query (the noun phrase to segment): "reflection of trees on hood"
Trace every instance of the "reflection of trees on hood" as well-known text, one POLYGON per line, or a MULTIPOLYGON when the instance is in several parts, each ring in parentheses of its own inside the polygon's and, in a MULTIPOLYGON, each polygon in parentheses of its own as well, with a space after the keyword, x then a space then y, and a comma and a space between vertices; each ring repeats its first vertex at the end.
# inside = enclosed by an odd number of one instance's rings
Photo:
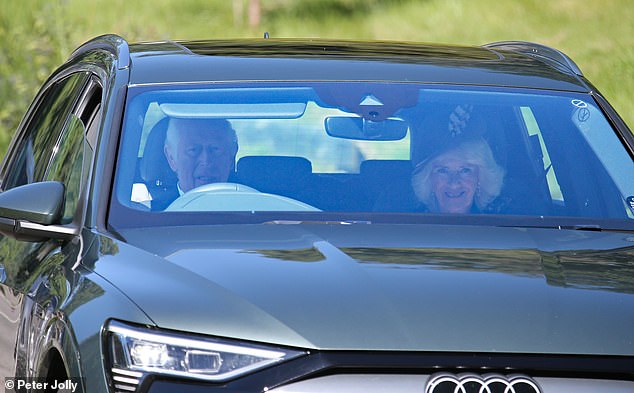
POLYGON ((342 248, 343 252, 361 263, 397 265, 404 268, 428 268, 432 269, 495 272, 519 276, 536 277, 543 276, 550 285, 583 289, 599 289, 627 293, 634 293, 634 254, 633 250, 628 249, 600 252, 595 251, 561 252, 547 253, 534 250, 451 249, 384 248, 342 248))
POLYGON ((613 291, 629 293, 634 293, 634 250, 628 248, 626 249, 601 252, 592 250, 588 250, 577 252, 560 253, 557 257, 562 271, 565 278, 565 286, 590 289, 594 288, 605 289, 613 291))
POLYGON ((317 262, 325 260, 324 255, 314 248, 306 248, 304 249, 276 250, 256 250, 244 251, 244 253, 258 254, 268 258, 288 261, 301 262, 317 262))
POLYGON ((351 257, 363 263, 374 263, 418 266, 437 269, 493 271, 518 275, 531 276, 538 276, 543 274, 538 253, 532 250, 502 250, 468 249, 442 249, 410 248, 342 248, 341 250, 351 257))

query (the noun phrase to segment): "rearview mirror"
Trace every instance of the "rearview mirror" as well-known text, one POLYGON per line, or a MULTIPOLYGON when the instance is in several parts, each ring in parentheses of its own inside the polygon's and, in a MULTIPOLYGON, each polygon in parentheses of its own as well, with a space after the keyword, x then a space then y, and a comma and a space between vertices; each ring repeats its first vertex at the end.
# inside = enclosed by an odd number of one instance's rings
POLYGON ((336 117, 327 117, 325 120, 325 127, 328 135, 339 138, 361 140, 384 141, 394 141, 403 139, 407 135, 408 129, 408 125, 403 119, 391 118, 381 121, 375 121, 369 120, 359 117, 348 117, 338 116, 336 117))

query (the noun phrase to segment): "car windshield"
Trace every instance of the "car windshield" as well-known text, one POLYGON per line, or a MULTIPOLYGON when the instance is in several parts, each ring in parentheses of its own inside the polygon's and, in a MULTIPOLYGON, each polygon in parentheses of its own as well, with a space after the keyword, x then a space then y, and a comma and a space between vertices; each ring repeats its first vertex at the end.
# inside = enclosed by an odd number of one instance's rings
POLYGON ((322 82, 318 83, 251 83, 133 86, 129 90, 109 221, 115 226, 162 225, 189 223, 294 222, 373 222, 377 221, 406 222, 432 216, 464 221, 477 216, 504 218, 582 218, 628 223, 634 216, 634 166, 632 158, 590 95, 525 89, 427 85, 403 83, 322 82))

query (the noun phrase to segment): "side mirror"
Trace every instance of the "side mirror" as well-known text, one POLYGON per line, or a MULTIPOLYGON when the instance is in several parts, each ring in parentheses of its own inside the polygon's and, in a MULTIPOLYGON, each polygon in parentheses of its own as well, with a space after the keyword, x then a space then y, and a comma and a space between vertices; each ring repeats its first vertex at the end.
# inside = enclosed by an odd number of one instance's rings
POLYGON ((75 230, 59 225, 63 216, 65 199, 65 187, 63 183, 52 181, 31 183, 8 190, 0 194, 0 232, 6 235, 20 240, 31 241, 41 241, 49 239, 69 239, 75 235, 75 230))

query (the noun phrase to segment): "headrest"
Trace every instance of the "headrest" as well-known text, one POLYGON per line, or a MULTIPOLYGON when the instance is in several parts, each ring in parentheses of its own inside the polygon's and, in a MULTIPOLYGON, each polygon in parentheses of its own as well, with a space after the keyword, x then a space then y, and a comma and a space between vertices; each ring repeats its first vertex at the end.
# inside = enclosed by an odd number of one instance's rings
POLYGON ((258 183, 274 181, 277 182, 298 180, 312 174, 312 166, 309 160, 302 157, 280 156, 246 156, 239 159, 237 166, 237 172, 239 180, 252 185, 256 188, 258 183))
POLYGON ((158 122, 150 131, 144 149, 144 153, 140 163, 140 173, 141 177, 150 189, 157 187, 164 188, 176 185, 177 181, 176 174, 171 170, 164 153, 164 144, 168 126, 169 118, 164 118, 158 122))
POLYGON ((366 160, 361 163, 360 168, 360 172, 362 175, 383 176, 392 176, 396 174, 409 174, 412 170, 411 162, 408 160, 366 160))

